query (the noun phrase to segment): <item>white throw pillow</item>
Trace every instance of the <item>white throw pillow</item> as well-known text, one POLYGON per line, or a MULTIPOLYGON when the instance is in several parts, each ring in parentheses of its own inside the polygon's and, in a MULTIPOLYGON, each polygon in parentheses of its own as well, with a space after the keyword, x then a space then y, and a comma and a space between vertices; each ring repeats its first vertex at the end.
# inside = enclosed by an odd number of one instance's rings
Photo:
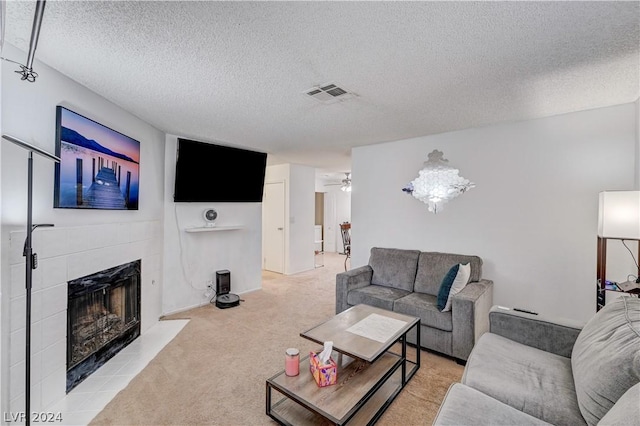
POLYGON ((460 292, 467 284, 469 282, 471 270, 470 263, 465 264, 460 264, 458 272, 454 280, 449 293, 446 304, 442 312, 451 311, 452 299, 451 301, 452 296, 460 292))

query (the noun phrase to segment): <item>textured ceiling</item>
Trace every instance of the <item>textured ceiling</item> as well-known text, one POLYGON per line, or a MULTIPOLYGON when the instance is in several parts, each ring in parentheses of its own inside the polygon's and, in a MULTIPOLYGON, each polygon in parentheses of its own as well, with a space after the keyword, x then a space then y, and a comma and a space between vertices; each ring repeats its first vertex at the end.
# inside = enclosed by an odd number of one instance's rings
MULTIPOLYGON (((47 1, 36 58, 167 133, 269 152, 271 164, 293 162, 336 172, 349 171, 351 147, 523 119, 528 119, 635 101, 639 97, 640 41, 640 2, 267 2, 47 1), (306 88, 333 81, 356 94, 351 99, 326 105, 304 95, 306 88)), ((27 52, 36 2, 11 1, 7 1, 5 41, 27 52)))

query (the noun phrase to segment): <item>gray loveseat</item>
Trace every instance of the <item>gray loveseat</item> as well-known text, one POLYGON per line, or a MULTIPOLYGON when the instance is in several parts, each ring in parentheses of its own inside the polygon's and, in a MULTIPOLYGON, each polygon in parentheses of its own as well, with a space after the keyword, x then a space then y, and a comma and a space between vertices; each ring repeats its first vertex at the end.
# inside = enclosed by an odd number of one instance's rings
MULTIPOLYGON (((493 291, 493 282, 482 278, 482 259, 477 256, 387 248, 371 248, 369 264, 337 275, 336 280, 336 314, 358 304, 365 304, 418 317, 420 318, 420 346, 465 361, 479 336, 488 330, 488 314, 492 305, 493 291), (471 267, 470 282, 457 294, 452 297, 452 310, 445 312, 440 312, 437 307, 437 296, 442 280, 452 266, 459 263, 470 263, 471 267)), ((415 335, 408 335, 408 342, 416 343, 415 335)))
POLYGON ((469 357, 461 382, 451 386, 437 414, 434 425, 605 425, 631 426, 640 424, 640 298, 622 297, 609 303, 582 327, 571 322, 516 312, 493 306, 490 315, 490 332, 483 335, 469 357))

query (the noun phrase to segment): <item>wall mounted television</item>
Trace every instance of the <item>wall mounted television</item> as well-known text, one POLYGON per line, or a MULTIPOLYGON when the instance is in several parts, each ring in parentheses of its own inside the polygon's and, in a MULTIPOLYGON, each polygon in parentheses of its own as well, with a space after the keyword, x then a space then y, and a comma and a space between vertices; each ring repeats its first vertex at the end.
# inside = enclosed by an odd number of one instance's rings
POLYGON ((138 210, 139 192, 140 142, 70 110, 61 106, 56 107, 56 154, 62 161, 55 166, 54 208, 138 210))
POLYGON ((262 202, 266 165, 267 154, 260 152, 178 138, 174 196, 174 202, 262 202))

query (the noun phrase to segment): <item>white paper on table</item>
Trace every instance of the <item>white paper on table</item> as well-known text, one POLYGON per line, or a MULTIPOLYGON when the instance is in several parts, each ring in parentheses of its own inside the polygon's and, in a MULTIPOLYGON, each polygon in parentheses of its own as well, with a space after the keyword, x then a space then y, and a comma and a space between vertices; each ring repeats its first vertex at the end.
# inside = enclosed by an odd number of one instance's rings
POLYGON ((370 314, 370 315, 348 328, 346 331, 367 338, 383 343, 387 341, 395 334, 407 324, 407 322, 377 314, 370 314))

